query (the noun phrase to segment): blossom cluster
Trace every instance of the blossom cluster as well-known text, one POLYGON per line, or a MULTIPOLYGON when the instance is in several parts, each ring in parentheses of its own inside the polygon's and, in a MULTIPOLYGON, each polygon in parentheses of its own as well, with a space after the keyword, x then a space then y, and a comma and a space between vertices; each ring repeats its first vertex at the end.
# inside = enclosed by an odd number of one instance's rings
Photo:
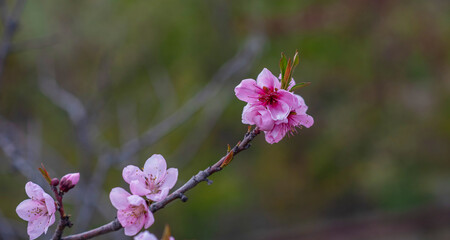
POLYGON ((314 121, 312 117, 305 113, 308 108, 302 97, 292 92, 296 82, 291 78, 289 83, 282 87, 282 81, 271 73, 268 69, 264 68, 255 81, 254 79, 248 79, 242 80, 240 84, 235 88, 235 94, 237 98, 248 103, 243 109, 242 120, 243 124, 255 125, 264 132, 266 141, 271 144, 276 143, 282 140, 286 134, 292 133, 296 131, 296 127, 304 126, 308 128, 313 125, 314 121))
MULTIPOLYGON (((44 233, 46 233, 49 227, 55 223, 55 213, 57 208, 61 208, 50 195, 45 192, 40 186, 30 181, 25 186, 25 191, 29 198, 21 202, 16 208, 16 212, 20 218, 28 222, 27 232, 31 240, 37 238, 44 233)), ((75 186, 78 182, 80 177, 79 173, 71 173, 64 176, 59 180, 55 178, 49 182, 56 192, 59 185, 59 196, 61 196, 75 186)))
MULTIPOLYGON (((127 236, 135 236, 143 227, 146 229, 152 225, 155 221, 152 213, 149 209, 149 205, 152 201, 157 202, 162 200, 167 197, 169 191, 176 183, 178 176, 178 171, 175 167, 167 169, 167 165, 163 156, 159 154, 154 154, 145 162, 143 170, 135 166, 131 165, 124 168, 122 174, 123 178, 130 186, 131 194, 122 188, 118 187, 112 189, 110 193, 110 199, 112 204, 117 210, 117 218, 124 229, 127 236)), ((147 236, 145 233, 141 236, 147 236)))

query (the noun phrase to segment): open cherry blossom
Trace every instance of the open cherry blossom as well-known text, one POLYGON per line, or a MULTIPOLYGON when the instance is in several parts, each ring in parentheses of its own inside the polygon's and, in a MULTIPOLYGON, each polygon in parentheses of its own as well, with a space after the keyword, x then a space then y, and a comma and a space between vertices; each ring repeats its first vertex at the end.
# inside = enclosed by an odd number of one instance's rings
POLYGON ((281 88, 281 83, 278 78, 271 73, 268 69, 264 68, 258 76, 256 81, 252 79, 248 79, 242 80, 240 84, 235 89, 235 94, 237 98, 252 105, 260 105, 267 108, 273 120, 282 120, 286 118, 292 110, 291 106, 295 100, 295 98, 292 93, 281 88))
MULTIPOLYGON (((158 239, 154 234, 147 232, 149 231, 146 231, 142 232, 136 236, 135 235, 134 240, 158 240, 158 239)), ((170 235, 169 240, 175 240, 175 238, 171 236, 170 235)))
POLYGON ((163 156, 159 154, 154 154, 145 162, 143 171, 136 166, 130 165, 124 168, 122 174, 125 181, 130 184, 130 189, 133 194, 141 196, 145 196, 152 201, 160 201, 168 195, 169 191, 176 183, 178 175, 178 169, 174 168, 167 169, 167 165, 163 156))
POLYGON ((29 198, 23 201, 17 206, 16 211, 20 218, 24 220, 28 221, 27 233, 31 239, 35 239, 43 233, 47 232, 49 226, 51 226, 55 221, 55 202, 49 194, 45 193, 43 189, 38 185, 30 181, 25 186, 25 190, 29 198))
POLYGON ((154 223, 154 219, 153 214, 149 210, 145 199, 137 195, 132 195, 122 188, 118 187, 112 189, 109 196, 112 204, 118 211, 117 213, 117 217, 120 223, 125 231, 125 235, 129 236, 133 236, 139 232, 143 227, 146 229, 154 223))

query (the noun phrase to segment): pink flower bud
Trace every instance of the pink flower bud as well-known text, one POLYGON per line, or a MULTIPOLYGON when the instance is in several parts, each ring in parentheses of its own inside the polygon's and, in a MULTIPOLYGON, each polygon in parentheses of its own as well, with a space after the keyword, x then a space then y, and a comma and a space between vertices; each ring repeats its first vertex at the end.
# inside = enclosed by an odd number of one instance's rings
POLYGON ((55 178, 54 177, 51 181, 51 186, 57 186, 59 183, 59 179, 55 178))
POLYGON ((80 174, 78 173, 69 173, 62 177, 60 181, 60 189, 62 192, 66 192, 73 188, 78 182, 80 177, 80 174))

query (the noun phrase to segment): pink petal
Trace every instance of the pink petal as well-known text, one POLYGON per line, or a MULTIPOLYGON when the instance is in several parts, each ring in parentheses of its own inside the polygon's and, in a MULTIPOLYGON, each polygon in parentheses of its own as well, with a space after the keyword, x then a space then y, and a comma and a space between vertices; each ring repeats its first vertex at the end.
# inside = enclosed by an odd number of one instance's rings
POLYGON ((174 168, 169 168, 171 169, 168 169, 164 180, 161 183, 160 188, 166 188, 171 189, 176 183, 178 176, 178 169, 174 168))
POLYGON ((35 219, 41 216, 42 215, 35 213, 37 212, 32 210, 37 208, 43 210, 44 208, 42 204, 41 204, 37 201, 29 199, 27 199, 23 201, 16 207, 16 212, 21 219, 28 221, 35 219))
POLYGON ((46 234, 47 232, 47 231, 49 227, 50 226, 54 224, 55 220, 55 216, 53 213, 50 217, 49 221, 44 231, 46 234))
POLYGON ((282 101, 278 101, 271 104, 267 105, 267 107, 271 116, 273 120, 281 120, 286 119, 290 112, 290 106, 286 103, 282 101))
POLYGON ((137 180, 133 180, 132 182, 131 180, 130 187, 131 193, 135 195, 144 196, 150 193, 151 191, 147 188, 146 184, 137 180))
POLYGON ((34 239, 38 238, 45 230, 47 226, 49 219, 48 221, 48 216, 42 216, 28 223, 27 232, 30 237, 31 240, 34 239))
POLYGON ((30 181, 26 183, 25 190, 29 198, 36 200, 40 200, 43 199, 43 194, 44 192, 42 188, 38 185, 30 181))
POLYGON ((314 123, 314 119, 310 116, 305 114, 306 115, 299 115, 299 120, 300 124, 306 127, 307 128, 311 127, 314 123))
POLYGON ((257 103, 260 95, 261 94, 263 93, 262 89, 258 87, 256 81, 252 79, 244 79, 246 80, 242 80, 240 84, 235 88, 235 94, 238 99, 249 103, 257 103))
POLYGON ((145 175, 144 174, 141 169, 133 165, 129 165, 123 169, 122 174, 123 178, 125 181, 125 182, 129 183, 134 180, 144 180, 145 175))
POLYGON ((144 220, 143 218, 139 218, 133 217, 136 218, 133 224, 129 224, 129 225, 124 227, 124 228, 125 235, 129 236, 133 236, 136 234, 143 228, 144 224, 144 220))
POLYGON ((266 131, 265 134, 265 138, 267 142, 271 144, 276 143, 277 143, 282 140, 286 133, 282 126, 282 124, 278 124, 280 125, 275 125, 273 129, 270 131, 266 131))
POLYGON ((70 173, 68 174, 67 174, 61 178, 60 182, 67 181, 71 181, 71 183, 72 185, 76 185, 78 182, 80 178, 80 174, 78 173, 70 173))
POLYGON ((280 89, 281 88, 281 84, 277 77, 272 74, 267 68, 264 68, 257 78, 257 85, 261 88, 266 87, 270 89, 270 90, 274 90, 274 88, 280 89))
POLYGON ((296 85, 296 83, 294 79, 292 77, 290 83, 289 81, 288 90, 290 91, 292 87, 296 85))
POLYGON ((274 122, 270 114, 266 108, 261 105, 253 105, 247 104, 244 108, 242 115, 242 121, 244 124, 257 125, 261 130, 266 131, 271 130, 274 124, 274 122))
POLYGON ((134 236, 134 240, 158 240, 155 235, 148 232, 149 231, 145 231, 143 232, 142 232, 135 237, 134 236))
POLYGON ((251 104, 246 104, 248 105, 244 106, 242 114, 242 122, 243 124, 254 125, 253 118, 255 114, 255 112, 253 111, 251 111, 251 104))
POLYGON ((136 206, 142 206, 140 205, 146 206, 146 204, 145 200, 141 197, 137 195, 132 195, 127 197, 127 202, 128 200, 129 205, 136 206))
POLYGON ((259 128, 264 131, 267 131, 272 129, 274 125, 274 122, 269 111, 265 109, 261 109, 263 110, 259 110, 260 115, 255 117, 254 121, 259 128))
POLYGON ((153 201, 157 202, 162 200, 168 195, 169 189, 167 188, 163 188, 158 190, 160 191, 156 193, 152 193, 148 195, 147 194, 147 198, 153 201))
POLYGON ((48 194, 44 192, 43 195, 45 202, 45 206, 46 204, 47 211, 49 215, 53 215, 56 211, 55 204, 55 202, 52 197, 48 194))
POLYGON ((127 208, 129 204, 127 198, 130 194, 122 188, 118 187, 111 189, 111 191, 109 196, 112 204, 116 209, 123 209, 127 208))
POLYGON ((162 179, 163 179, 166 173, 167 167, 166 162, 163 156, 159 154, 154 154, 145 162, 144 169, 144 173, 148 175, 151 179, 155 179, 156 181, 154 182, 159 182, 161 178, 162 179))
POLYGON ((146 229, 151 226, 154 222, 155 220, 153 215, 152 212, 148 211, 147 212, 145 215, 145 226, 144 224, 145 229, 146 229))
POLYGON ((284 102, 288 104, 291 110, 295 109, 296 108, 302 103, 304 103, 303 99, 300 96, 284 90, 280 90, 276 93, 278 93, 278 101, 280 101, 284 102))

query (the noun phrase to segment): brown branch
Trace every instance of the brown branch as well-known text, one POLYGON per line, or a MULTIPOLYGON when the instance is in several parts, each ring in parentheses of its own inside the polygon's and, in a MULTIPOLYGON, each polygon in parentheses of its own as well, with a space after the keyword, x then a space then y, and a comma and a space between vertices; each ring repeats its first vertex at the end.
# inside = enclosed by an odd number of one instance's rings
MULTIPOLYGON (((179 198, 184 202, 188 200, 188 199, 185 195, 186 192, 191 189, 198 185, 199 183, 204 181, 211 185, 212 181, 207 178, 217 172, 222 170, 221 166, 223 162, 227 159, 230 154, 228 153, 213 165, 201 171, 189 179, 185 184, 169 195, 161 201, 151 204, 149 208, 151 212, 155 212, 163 208, 168 204, 173 201, 179 198)), ((111 232, 116 231, 122 228, 122 227, 117 219, 116 219, 111 222, 97 228, 81 233, 68 236, 61 239, 64 240, 83 240, 88 239, 111 232)), ((244 137, 231 151, 233 152, 233 156, 237 155, 240 152, 249 148, 250 146, 250 142, 261 132, 257 127, 252 131, 246 133, 244 137)))
POLYGON ((51 187, 53 192, 54 192, 58 205, 57 205, 59 213, 60 213, 60 220, 58 224, 57 228, 52 238, 52 240, 60 240, 63 233, 65 227, 71 227, 72 225, 71 221, 69 220, 69 216, 65 214, 63 202, 63 192, 58 190, 56 186, 52 185, 51 187))

